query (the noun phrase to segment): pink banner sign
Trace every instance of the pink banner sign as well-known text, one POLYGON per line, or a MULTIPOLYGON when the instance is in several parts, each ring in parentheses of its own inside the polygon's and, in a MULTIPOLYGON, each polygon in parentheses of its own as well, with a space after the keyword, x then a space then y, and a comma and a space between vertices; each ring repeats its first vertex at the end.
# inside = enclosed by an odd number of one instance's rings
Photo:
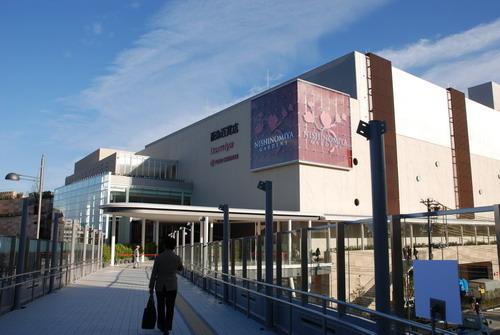
POLYGON ((335 91, 299 80, 275 90, 252 101, 251 108, 251 169, 259 169, 299 161, 347 168, 352 167, 352 155, 349 96, 335 91))

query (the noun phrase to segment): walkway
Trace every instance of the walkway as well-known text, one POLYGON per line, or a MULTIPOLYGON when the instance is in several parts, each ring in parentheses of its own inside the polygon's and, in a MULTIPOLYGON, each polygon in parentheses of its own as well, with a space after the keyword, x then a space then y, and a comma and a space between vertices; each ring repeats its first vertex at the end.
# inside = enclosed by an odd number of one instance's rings
MULTIPOLYGON (((2 334, 55 334, 59 335, 94 334, 160 334, 159 330, 141 330, 142 313, 148 297, 147 287, 151 263, 140 269, 134 269, 128 266, 109 267, 86 277, 59 291, 41 298, 27 305, 25 309, 17 310, 0 316, 0 328, 2 334)), ((176 311, 173 326, 172 335, 225 334, 260 334, 267 335, 275 333, 265 331, 259 323, 245 317, 242 313, 235 311, 230 307, 222 304, 211 296, 190 284, 187 280, 179 277, 179 294, 176 304, 176 311)))

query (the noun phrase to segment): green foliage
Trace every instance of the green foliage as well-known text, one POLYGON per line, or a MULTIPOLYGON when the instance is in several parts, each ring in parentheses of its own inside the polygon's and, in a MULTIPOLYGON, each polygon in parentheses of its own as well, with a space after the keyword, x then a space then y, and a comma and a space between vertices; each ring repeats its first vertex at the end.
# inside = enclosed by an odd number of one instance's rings
POLYGON ((133 250, 131 246, 127 244, 123 244, 119 243, 115 245, 115 249, 116 259, 128 259, 132 258, 133 250))
POLYGON ((103 261, 105 264, 110 262, 111 256, 111 249, 109 245, 108 244, 104 244, 103 247, 103 261))

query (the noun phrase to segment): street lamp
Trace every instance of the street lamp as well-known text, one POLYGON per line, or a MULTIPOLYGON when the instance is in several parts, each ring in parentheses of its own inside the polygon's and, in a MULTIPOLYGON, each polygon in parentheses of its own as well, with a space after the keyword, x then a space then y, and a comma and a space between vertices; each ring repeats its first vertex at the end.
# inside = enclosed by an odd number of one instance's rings
POLYGON ((43 185, 44 177, 44 155, 42 154, 39 173, 38 177, 29 176, 11 172, 6 175, 5 179, 8 180, 15 181, 26 180, 33 181, 38 183, 39 202, 38 206, 37 225, 37 233, 36 238, 39 239, 40 231, 41 214, 42 202, 43 185))

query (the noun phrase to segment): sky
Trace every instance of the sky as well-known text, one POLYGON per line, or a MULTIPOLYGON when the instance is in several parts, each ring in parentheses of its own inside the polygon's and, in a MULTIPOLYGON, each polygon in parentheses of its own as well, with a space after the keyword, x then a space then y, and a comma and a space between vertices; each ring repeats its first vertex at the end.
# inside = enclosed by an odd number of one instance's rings
POLYGON ((45 189, 50 190, 63 185, 65 176, 72 174, 74 162, 100 147, 137 151, 153 141, 265 89, 268 81, 273 86, 352 51, 373 52, 391 60, 395 66, 444 87, 452 86, 465 92, 468 87, 489 81, 500 82, 500 0, 471 1, 451 0, 394 1, 388 0, 284 0, 267 1, 257 0, 166 1, 154 0, 77 0, 73 1, 1 0, 0 6, 0 191, 31 191, 36 188, 28 181, 16 182, 2 180, 9 171, 36 176, 42 154, 46 155, 45 189))

